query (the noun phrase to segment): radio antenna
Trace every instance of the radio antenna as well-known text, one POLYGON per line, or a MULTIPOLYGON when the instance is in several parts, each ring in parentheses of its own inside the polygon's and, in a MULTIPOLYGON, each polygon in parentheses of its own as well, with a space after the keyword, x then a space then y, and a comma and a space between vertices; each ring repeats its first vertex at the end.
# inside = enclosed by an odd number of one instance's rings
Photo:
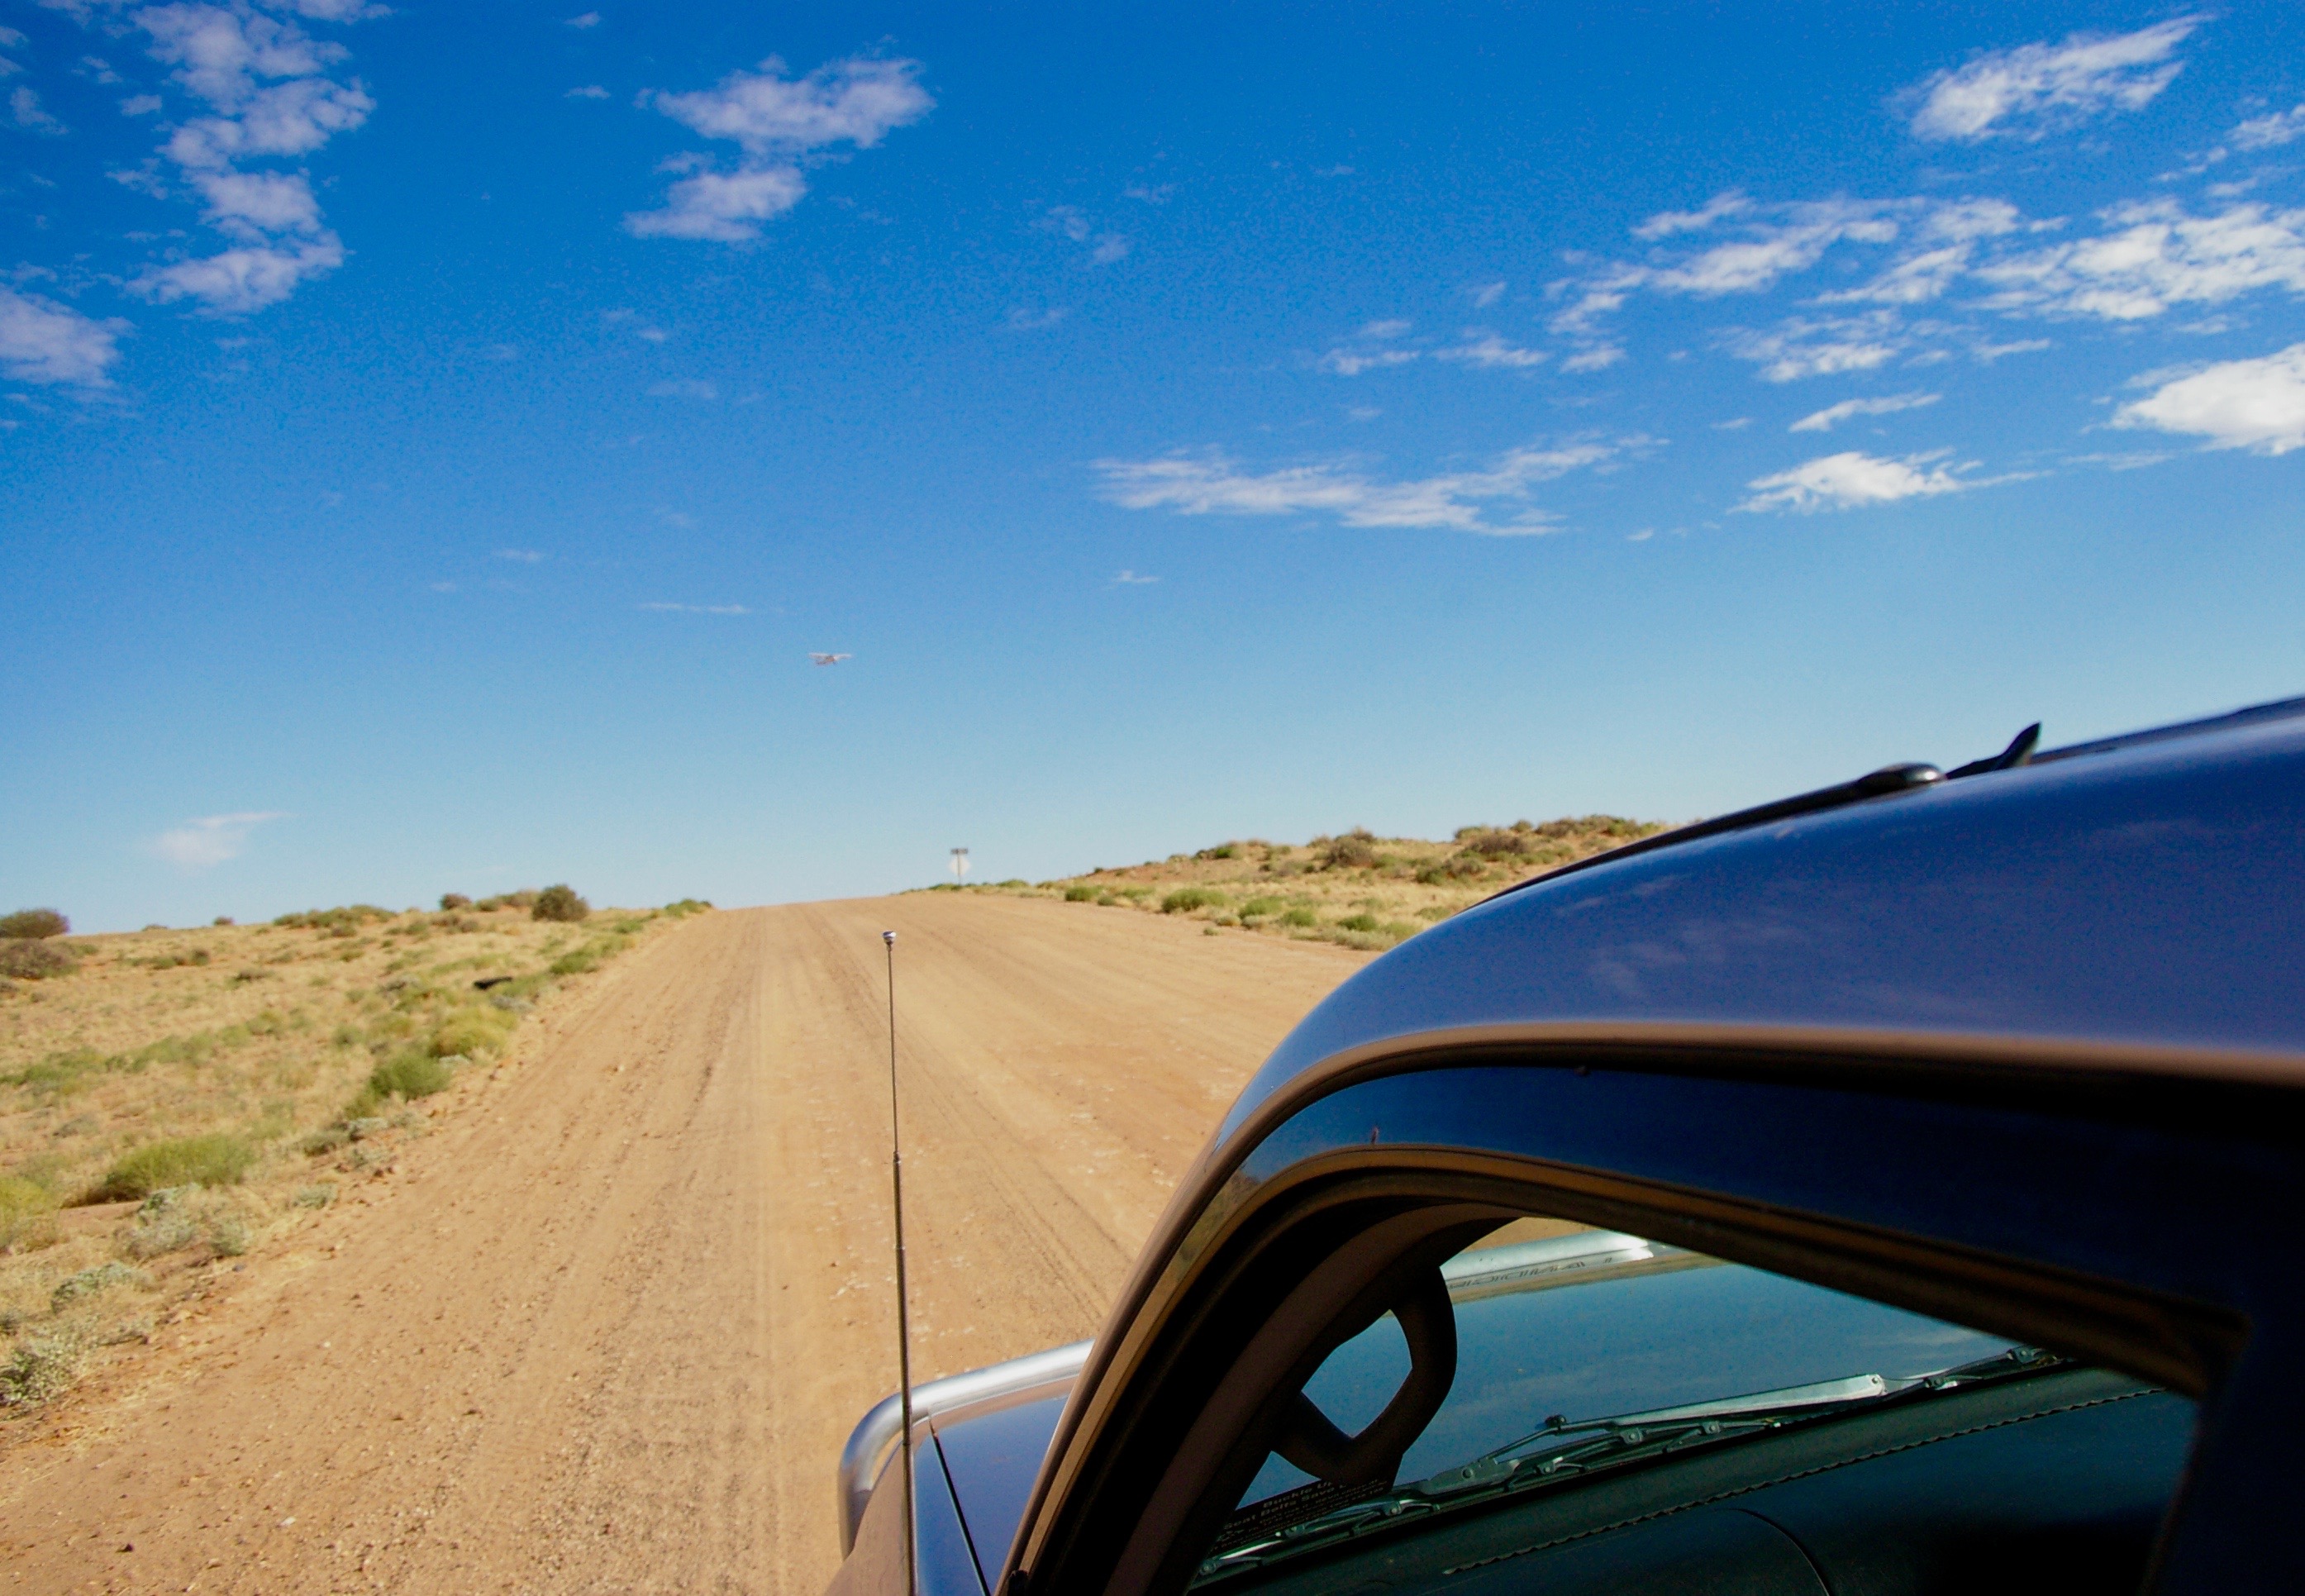
POLYGON ((900 1464, 903 1476, 906 1596, 917 1596, 912 1393, 909 1355, 909 1327, 904 1231, 901 1147, 898 1111, 897 1043, 893 958, 897 935, 893 929, 881 933, 887 957, 892 1178, 900 1385, 900 1464))

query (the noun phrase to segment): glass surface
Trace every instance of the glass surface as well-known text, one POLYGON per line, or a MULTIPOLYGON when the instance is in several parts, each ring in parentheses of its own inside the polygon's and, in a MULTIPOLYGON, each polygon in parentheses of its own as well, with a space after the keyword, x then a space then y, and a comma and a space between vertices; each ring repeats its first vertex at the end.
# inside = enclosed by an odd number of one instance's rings
MULTIPOLYGON (((1642 1437, 1623 1421, 1648 1417, 1651 1429, 1702 1443, 1708 1434, 1704 1415, 1676 1422, 1671 1409, 1725 1407, 1736 1433, 1915 1390, 1943 1372, 2036 1355, 2009 1341, 1806 1283, 1618 1233, 1588 1230, 1527 1236, 1526 1221, 1453 1258, 1444 1268, 1457 1319, 1459 1364, 1446 1402, 1401 1461, 1396 1490, 1439 1498, 1478 1482, 1571 1456, 1604 1465, 1612 1451, 1631 1455, 1642 1437), (1751 1399, 1750 1413, 1783 1413, 1764 1420, 1739 1413, 1739 1398, 1751 1399)), ((1389 1314, 1332 1353, 1305 1388, 1306 1396, 1349 1435, 1382 1411, 1409 1370, 1401 1329, 1389 1314)), ((1266 1504, 1262 1532, 1293 1522, 1281 1496, 1316 1482, 1273 1454, 1241 1498, 1241 1509, 1266 1504)), ((1248 1535, 1240 1515, 1204 1572, 1214 1574, 1248 1535)), ((1335 1507, 1333 1498, 1306 1502, 1308 1519, 1335 1507)))

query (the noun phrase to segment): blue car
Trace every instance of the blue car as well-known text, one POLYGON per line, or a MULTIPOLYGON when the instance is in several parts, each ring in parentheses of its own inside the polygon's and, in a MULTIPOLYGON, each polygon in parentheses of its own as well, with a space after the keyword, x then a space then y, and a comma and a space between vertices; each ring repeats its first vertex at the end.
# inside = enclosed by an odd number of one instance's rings
POLYGON ((833 1596, 895 1596, 905 1589, 909 1495, 923 1596, 1179 1596, 1183 1592, 2293 1592, 2305 1588, 2305 1539, 2293 1520, 2305 1467, 2305 1316, 2297 1247, 2305 1181, 2305 700, 2077 747, 2008 751, 1952 771, 1910 765, 1639 843, 1516 887, 1420 935, 1363 970, 1304 1020, 1256 1075, 1187 1174, 1096 1340, 918 1388, 911 1492, 902 1490, 894 1397, 861 1423, 840 1465, 845 1560, 833 1596))

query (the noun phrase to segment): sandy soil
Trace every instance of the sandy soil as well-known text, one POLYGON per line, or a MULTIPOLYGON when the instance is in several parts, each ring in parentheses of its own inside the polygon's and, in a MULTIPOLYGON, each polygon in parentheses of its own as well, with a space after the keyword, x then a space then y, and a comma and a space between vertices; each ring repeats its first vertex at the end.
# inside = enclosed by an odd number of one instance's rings
POLYGON ((838 1564, 832 1467, 849 1425, 895 1382, 887 1187, 881 927, 897 928, 917 1378, 928 1378, 1090 1335, 1180 1171, 1263 1054, 1366 955, 1086 905, 927 895, 707 915, 627 955, 551 1025, 545 1046, 298 1237, 293 1251, 232 1273, 141 1355, 13 1433, 0 1454, 0 1589, 248 1592, 780 1592, 815 1596, 838 1564))

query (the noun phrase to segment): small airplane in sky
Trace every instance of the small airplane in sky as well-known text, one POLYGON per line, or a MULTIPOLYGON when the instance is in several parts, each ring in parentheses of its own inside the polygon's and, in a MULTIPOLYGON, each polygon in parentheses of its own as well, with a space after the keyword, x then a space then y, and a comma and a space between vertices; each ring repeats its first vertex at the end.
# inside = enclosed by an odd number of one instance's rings
POLYGON ((829 653, 811 651, 810 657, 813 665, 820 666, 830 666, 852 658, 849 653, 829 653))

